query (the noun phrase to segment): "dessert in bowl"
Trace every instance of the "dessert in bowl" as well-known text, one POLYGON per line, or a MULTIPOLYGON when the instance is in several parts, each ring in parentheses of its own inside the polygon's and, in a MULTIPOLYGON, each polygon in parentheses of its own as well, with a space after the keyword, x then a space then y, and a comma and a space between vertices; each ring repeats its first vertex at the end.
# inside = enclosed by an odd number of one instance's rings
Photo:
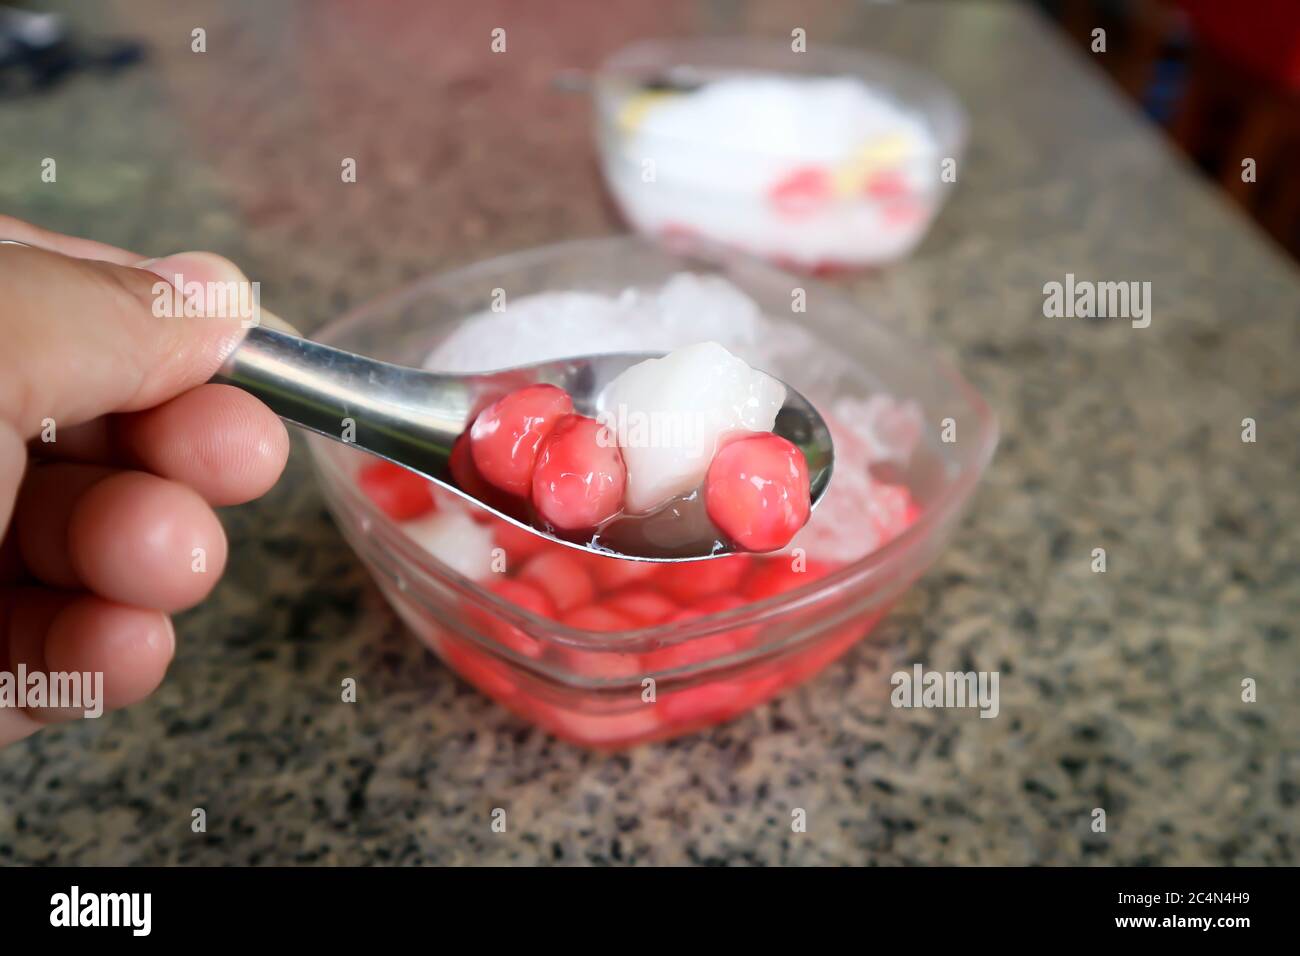
POLYGON ((835 476, 807 524, 779 551, 669 564, 629 561, 585 553, 538 537, 409 472, 318 436, 309 437, 327 500, 342 531, 405 623, 461 676, 514 712, 575 743, 605 748, 672 736, 731 718, 812 675, 866 635, 940 552, 996 445, 996 426, 986 404, 956 373, 831 290, 805 282, 808 312, 790 321, 791 279, 753 260, 691 260, 634 237, 557 244, 425 279, 365 306, 319 333, 320 341, 389 361, 449 371, 487 370, 594 352, 671 352, 703 342, 717 343, 752 367, 788 382, 813 401, 831 426, 835 442, 835 476), (960 442, 940 441, 943 419, 955 421, 960 442))
POLYGON ((819 274, 880 265, 907 255, 922 239, 950 190, 966 137, 965 113, 950 92, 928 74, 885 57, 820 46, 803 53, 784 45, 735 38, 639 42, 616 53, 600 68, 596 84, 596 120, 601 166, 609 188, 625 217, 638 231, 681 248, 727 247, 744 251, 785 267, 819 274))

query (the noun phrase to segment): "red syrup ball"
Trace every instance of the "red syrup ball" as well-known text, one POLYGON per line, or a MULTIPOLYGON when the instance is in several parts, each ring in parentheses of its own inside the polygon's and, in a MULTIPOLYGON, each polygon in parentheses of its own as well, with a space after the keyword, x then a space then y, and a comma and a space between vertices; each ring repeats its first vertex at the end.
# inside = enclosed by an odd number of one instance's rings
POLYGON ((755 552, 767 552, 783 548, 805 524, 810 516, 810 490, 806 461, 802 452, 790 442, 773 434, 758 434, 727 444, 715 457, 706 476, 705 497, 708 515, 721 532, 740 548, 755 552))
POLYGON ((622 510, 627 473, 623 458, 612 433, 595 419, 570 414, 559 420, 541 446, 532 478, 532 502, 541 518, 557 529, 568 531, 595 528, 622 510))
MULTIPOLYGON (((476 500, 500 512, 514 516, 521 515, 524 511, 522 499, 513 496, 490 484, 479 472, 473 460, 470 445, 470 435, 468 431, 459 436, 453 444, 449 458, 449 470, 457 486, 476 500)), ((496 519, 486 510, 475 508, 471 513, 472 518, 481 523, 496 519)))
POLYGON ((596 596, 596 586, 581 559, 580 553, 561 545, 551 545, 552 550, 545 550, 528 560, 522 567, 516 577, 543 590, 551 600, 556 610, 562 614, 580 606, 592 603, 596 596))
POLYGON ((532 475, 540 447, 557 422, 574 410, 572 400, 564 390, 551 385, 539 384, 520 389, 505 396, 483 410, 476 418, 469 432, 471 456, 479 474, 490 484, 513 495, 527 498, 531 489, 532 475))
POLYGON ((805 218, 821 210, 832 199, 833 189, 829 174, 824 169, 810 166, 795 169, 778 182, 769 190, 768 200, 779 215, 788 220, 796 220, 805 218))
POLYGON ((357 484, 370 500, 393 520, 402 521, 414 519, 434 510, 435 504, 428 479, 405 468, 384 460, 368 463, 357 475, 357 484))

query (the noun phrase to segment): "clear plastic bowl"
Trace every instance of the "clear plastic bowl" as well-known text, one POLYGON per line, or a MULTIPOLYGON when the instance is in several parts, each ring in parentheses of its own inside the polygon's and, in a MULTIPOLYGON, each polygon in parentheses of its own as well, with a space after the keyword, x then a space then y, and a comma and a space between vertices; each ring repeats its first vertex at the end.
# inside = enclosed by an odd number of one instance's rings
POLYGON ((942 176, 946 161, 959 164, 966 140, 966 112, 945 86, 925 72, 883 56, 815 44, 808 52, 794 52, 790 44, 746 39, 687 39, 642 41, 618 51, 601 66, 594 83, 597 141, 603 175, 621 211, 636 230, 679 250, 703 252, 716 245, 758 255, 781 267, 819 275, 880 265, 908 255, 924 236, 952 187, 942 176), (797 142, 772 143, 761 152, 697 132, 689 136, 658 135, 640 128, 660 93, 645 89, 669 76, 700 84, 725 77, 784 74, 855 78, 917 120, 931 142, 919 153, 920 139, 886 136, 864 143, 838 160, 811 164, 793 155, 797 142))
MULTIPOLYGON (((822 340, 840 343, 852 337, 860 363, 837 351, 839 365, 818 371, 818 382, 807 382, 808 369, 768 368, 816 402, 884 393, 918 402, 925 424, 921 442, 900 477, 920 509, 909 527, 878 550, 774 597, 731 602, 731 609, 614 634, 574 628, 521 609, 458 573, 426 551, 359 491, 355 474, 374 458, 314 434, 308 438, 325 496, 337 523, 396 611, 418 636, 466 679, 508 708, 572 742, 604 749, 677 735, 730 718, 812 675, 869 632, 914 579, 934 560, 960 517, 996 445, 996 422, 983 400, 962 378, 927 351, 865 315, 845 297, 814 282, 800 281, 808 296, 802 327, 822 340), (954 421, 959 442, 941 441, 944 419, 954 421)), ((790 315, 791 278, 752 259, 682 258, 638 237, 563 242, 416 281, 352 312, 319 333, 318 340, 389 361, 419 366, 437 343, 466 317, 487 308, 500 288, 513 299, 547 290, 579 290, 615 295, 627 288, 656 289, 677 272, 720 274, 755 300, 767 316, 790 315)))

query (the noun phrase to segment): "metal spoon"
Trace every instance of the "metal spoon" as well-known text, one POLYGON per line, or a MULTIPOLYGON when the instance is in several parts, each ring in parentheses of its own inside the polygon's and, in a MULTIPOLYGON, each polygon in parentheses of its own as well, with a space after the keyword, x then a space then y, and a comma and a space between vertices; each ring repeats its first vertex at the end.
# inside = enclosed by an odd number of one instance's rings
MULTIPOLYGON (((473 414, 492 401, 516 389, 535 383, 555 384, 569 393, 578 412, 593 416, 597 398, 605 386, 628 367, 663 353, 589 355, 482 374, 444 374, 382 362, 264 327, 254 327, 227 360, 214 378, 250 392, 285 420, 335 440, 358 447, 414 471, 520 527, 570 547, 589 550, 584 544, 556 537, 500 511, 460 490, 448 470, 451 446, 471 423, 473 414)), ((774 432, 802 448, 808 464, 812 505, 816 506, 829 484, 833 462, 833 447, 828 427, 811 403, 787 384, 785 402, 777 416, 774 432)), ((638 560, 670 561, 699 560, 734 553, 725 547, 685 556, 613 552, 600 548, 601 554, 638 560)))
MULTIPOLYGON (((714 544, 698 554, 665 556, 661 554, 618 552, 556 537, 472 497, 456 485, 448 469, 451 446, 469 425, 474 412, 506 393, 537 382, 556 385, 569 393, 578 412, 594 416, 596 400, 606 385, 628 367, 663 353, 623 353, 574 357, 494 372, 468 375, 437 373, 385 363, 265 327, 254 327, 213 377, 255 395, 281 418, 340 442, 352 445, 410 469, 517 526, 566 546, 634 560, 669 562, 702 560, 734 553, 729 547, 714 544)), ((829 483, 833 466, 833 446, 827 425, 810 402, 787 384, 786 397, 772 431, 801 448, 807 460, 812 508, 817 506, 829 483)), ((18 240, 0 239, 0 244, 29 245, 18 240)))

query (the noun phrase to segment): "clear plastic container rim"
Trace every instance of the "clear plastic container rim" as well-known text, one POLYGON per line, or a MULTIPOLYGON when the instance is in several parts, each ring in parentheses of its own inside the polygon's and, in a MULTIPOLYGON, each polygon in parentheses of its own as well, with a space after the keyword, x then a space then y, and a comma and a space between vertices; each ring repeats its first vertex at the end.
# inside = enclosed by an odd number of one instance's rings
POLYGON ((906 109, 920 113, 935 134, 938 156, 960 161, 967 139, 969 122, 967 112, 951 89, 929 71, 887 54, 818 43, 813 51, 796 54, 786 42, 742 37, 648 38, 620 48, 603 61, 593 75, 592 92, 601 130, 615 128, 622 98, 610 95, 611 83, 649 77, 672 65, 692 65, 714 69, 718 74, 765 73, 832 76, 850 74, 862 79, 870 86, 882 83, 877 77, 889 75, 932 99, 929 105, 892 93, 890 98, 906 109), (754 66, 731 65, 726 58, 754 59, 754 66), (758 60, 767 59, 772 65, 760 66, 758 60))

